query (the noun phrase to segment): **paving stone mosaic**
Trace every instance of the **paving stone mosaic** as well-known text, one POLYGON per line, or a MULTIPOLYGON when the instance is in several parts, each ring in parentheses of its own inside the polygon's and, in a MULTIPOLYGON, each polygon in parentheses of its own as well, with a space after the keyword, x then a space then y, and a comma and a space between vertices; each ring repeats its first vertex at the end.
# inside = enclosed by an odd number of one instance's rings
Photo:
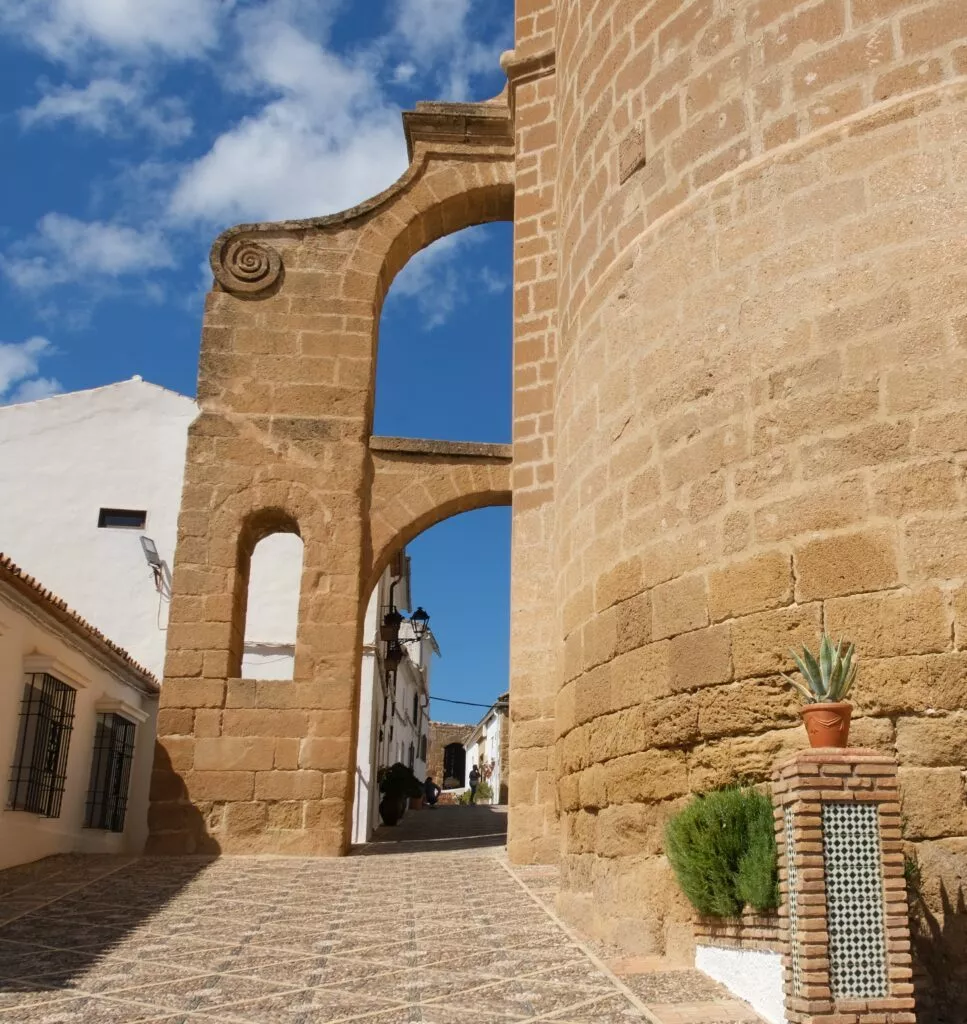
MULTIPOLYGON (((552 915, 557 878, 553 869, 511 869, 492 835, 503 828, 502 816, 485 809, 453 808, 413 815, 397 833, 385 829, 365 855, 339 859, 258 858, 54 858, 0 875, 0 1024, 413 1024, 511 1024, 528 1021, 581 1024, 662 1020, 552 915)), ((695 995, 706 1001, 717 987, 696 979, 695 995)), ((669 987, 654 982, 648 991, 667 1000, 669 987)))

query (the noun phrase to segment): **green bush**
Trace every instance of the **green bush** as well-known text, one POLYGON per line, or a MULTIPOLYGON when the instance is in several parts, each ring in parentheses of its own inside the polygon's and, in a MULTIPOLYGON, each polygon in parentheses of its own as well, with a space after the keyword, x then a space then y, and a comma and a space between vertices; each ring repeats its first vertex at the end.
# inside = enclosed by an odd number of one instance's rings
POLYGON ((666 828, 666 852, 684 894, 700 914, 727 918, 739 916, 746 905, 760 912, 774 911, 778 905, 778 880, 772 804, 768 798, 752 789, 730 787, 698 796, 682 811, 671 819, 666 828))
MULTIPOLYGON (((493 796, 493 791, 489 784, 485 780, 481 779, 477 786, 475 803, 490 803, 493 796)), ((469 805, 470 801, 470 794, 469 789, 460 795, 457 801, 460 804, 469 805)))

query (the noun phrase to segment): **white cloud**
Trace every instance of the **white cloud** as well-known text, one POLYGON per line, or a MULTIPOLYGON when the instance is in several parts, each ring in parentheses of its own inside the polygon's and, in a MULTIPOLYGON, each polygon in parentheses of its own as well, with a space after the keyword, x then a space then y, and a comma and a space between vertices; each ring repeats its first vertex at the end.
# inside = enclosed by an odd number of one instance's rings
POLYGON ((128 123, 144 130, 164 143, 176 144, 185 140, 192 133, 193 123, 180 99, 173 97, 151 100, 149 88, 143 79, 136 77, 126 81, 114 78, 96 78, 81 88, 66 86, 49 89, 35 106, 20 110, 21 123, 26 127, 69 121, 104 135, 120 135, 128 123))
POLYGON ((486 41, 476 38, 469 23, 479 12, 479 7, 475 10, 471 0, 400 0, 395 27, 396 34, 408 51, 420 71, 436 79, 443 99, 458 101, 471 99, 471 83, 474 76, 497 70, 500 53, 513 44, 510 32, 486 41))
POLYGON ((271 18, 265 10, 239 16, 241 70, 234 83, 238 89, 271 97, 258 111, 246 117, 216 139, 208 153, 184 170, 170 202, 170 214, 177 220, 197 220, 229 223, 241 220, 274 220, 322 215, 350 207, 388 186, 406 167, 405 147, 397 110, 388 104, 379 87, 375 65, 334 53, 290 22, 277 20, 278 8, 273 6, 271 18))
POLYGON ((38 377, 40 360, 56 351, 47 338, 36 336, 19 343, 0 343, 0 404, 22 401, 30 401, 55 394, 62 390, 59 382, 52 378, 38 377))
POLYGON ((441 238, 412 257, 396 277, 388 294, 388 301, 409 299, 415 302, 419 315, 419 322, 424 330, 430 330, 446 322, 464 298, 465 291, 460 272, 460 261, 456 258, 460 250, 473 241, 473 236, 464 231, 441 238))
POLYGON ((507 290, 511 283, 510 279, 493 271, 490 267, 484 266, 480 272, 480 280, 489 294, 499 294, 507 290))
POLYGON ((405 61, 395 66, 392 75, 392 81, 396 84, 409 84, 413 80, 417 73, 417 67, 411 62, 405 61))
POLYGON ((39 221, 35 235, 13 247, 7 261, 6 272, 15 285, 25 290, 36 291, 67 282, 95 282, 99 279, 116 279, 124 275, 174 266, 174 257, 160 233, 152 228, 141 230, 118 224, 95 221, 87 222, 57 213, 49 213, 39 221))
POLYGON ((21 37, 53 59, 73 60, 91 49, 105 49, 128 59, 139 59, 156 54, 179 59, 199 56, 216 43, 220 21, 233 5, 232 0, 11 0, 0 5, 0 26, 21 37))

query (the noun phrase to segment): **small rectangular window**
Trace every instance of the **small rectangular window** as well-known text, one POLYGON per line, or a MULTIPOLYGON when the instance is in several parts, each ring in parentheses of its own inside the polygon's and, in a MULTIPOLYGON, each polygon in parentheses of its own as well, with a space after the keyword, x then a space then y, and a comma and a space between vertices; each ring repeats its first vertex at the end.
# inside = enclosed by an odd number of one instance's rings
POLYGON ((102 713, 97 716, 95 739, 88 794, 85 811, 85 827, 123 833, 132 762, 134 754, 135 724, 122 716, 114 713, 102 713))
POLYGON ((30 812, 53 818, 59 817, 65 784, 67 757, 74 716, 75 690, 47 673, 30 674, 25 686, 15 758, 10 780, 9 809, 30 812))
POLYGON ((140 510, 105 508, 101 508, 99 512, 98 523, 99 528, 143 529, 146 524, 146 510, 140 510))

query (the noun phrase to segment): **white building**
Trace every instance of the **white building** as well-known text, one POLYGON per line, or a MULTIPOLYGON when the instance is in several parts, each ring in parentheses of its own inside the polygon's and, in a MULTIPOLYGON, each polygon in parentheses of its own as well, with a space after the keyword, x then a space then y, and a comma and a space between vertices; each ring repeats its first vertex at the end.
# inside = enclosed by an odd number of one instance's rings
MULTIPOLYGON (((120 383, 0 408, 0 547, 159 678, 163 672, 171 565, 176 541, 188 428, 200 411, 194 400, 137 378, 120 383), (147 561, 142 539, 150 540, 161 564, 156 573, 147 561)), ((421 780, 425 774, 429 658, 433 645, 407 643, 394 685, 388 683, 378 628, 390 603, 391 569, 387 571, 373 595, 367 617, 361 686, 361 706, 354 840, 365 841, 378 819, 374 774, 379 767, 399 761, 412 766, 421 780)), ((252 554, 242 673, 247 678, 286 680, 293 674, 303 544, 295 534, 274 534, 260 541, 252 554)), ((405 577, 393 588, 396 607, 409 608, 408 560, 401 556, 396 573, 405 577)))
POLYGON ((379 769, 400 762, 411 767, 420 782, 426 778, 429 723, 429 704, 431 657, 440 650, 429 630, 422 640, 416 640, 411 626, 405 619, 400 629, 402 656, 394 671, 392 662, 387 660, 387 644, 380 639, 383 617, 392 608, 410 610, 410 559, 403 553, 386 569, 371 597, 365 620, 357 760, 356 789, 354 803, 353 843, 362 843, 368 840, 379 821, 378 806, 380 798, 376 778, 379 769))
POLYGON ((469 773, 475 765, 493 792, 489 802, 495 804, 507 804, 507 786, 509 778, 509 693, 502 695, 474 727, 464 744, 466 771, 465 785, 469 786, 469 773))
POLYGON ((0 554, 0 765, 5 773, 6 797, 0 805, 0 870, 61 852, 140 853, 147 834, 147 805, 156 723, 159 686, 154 677, 9 559, 0 554))

